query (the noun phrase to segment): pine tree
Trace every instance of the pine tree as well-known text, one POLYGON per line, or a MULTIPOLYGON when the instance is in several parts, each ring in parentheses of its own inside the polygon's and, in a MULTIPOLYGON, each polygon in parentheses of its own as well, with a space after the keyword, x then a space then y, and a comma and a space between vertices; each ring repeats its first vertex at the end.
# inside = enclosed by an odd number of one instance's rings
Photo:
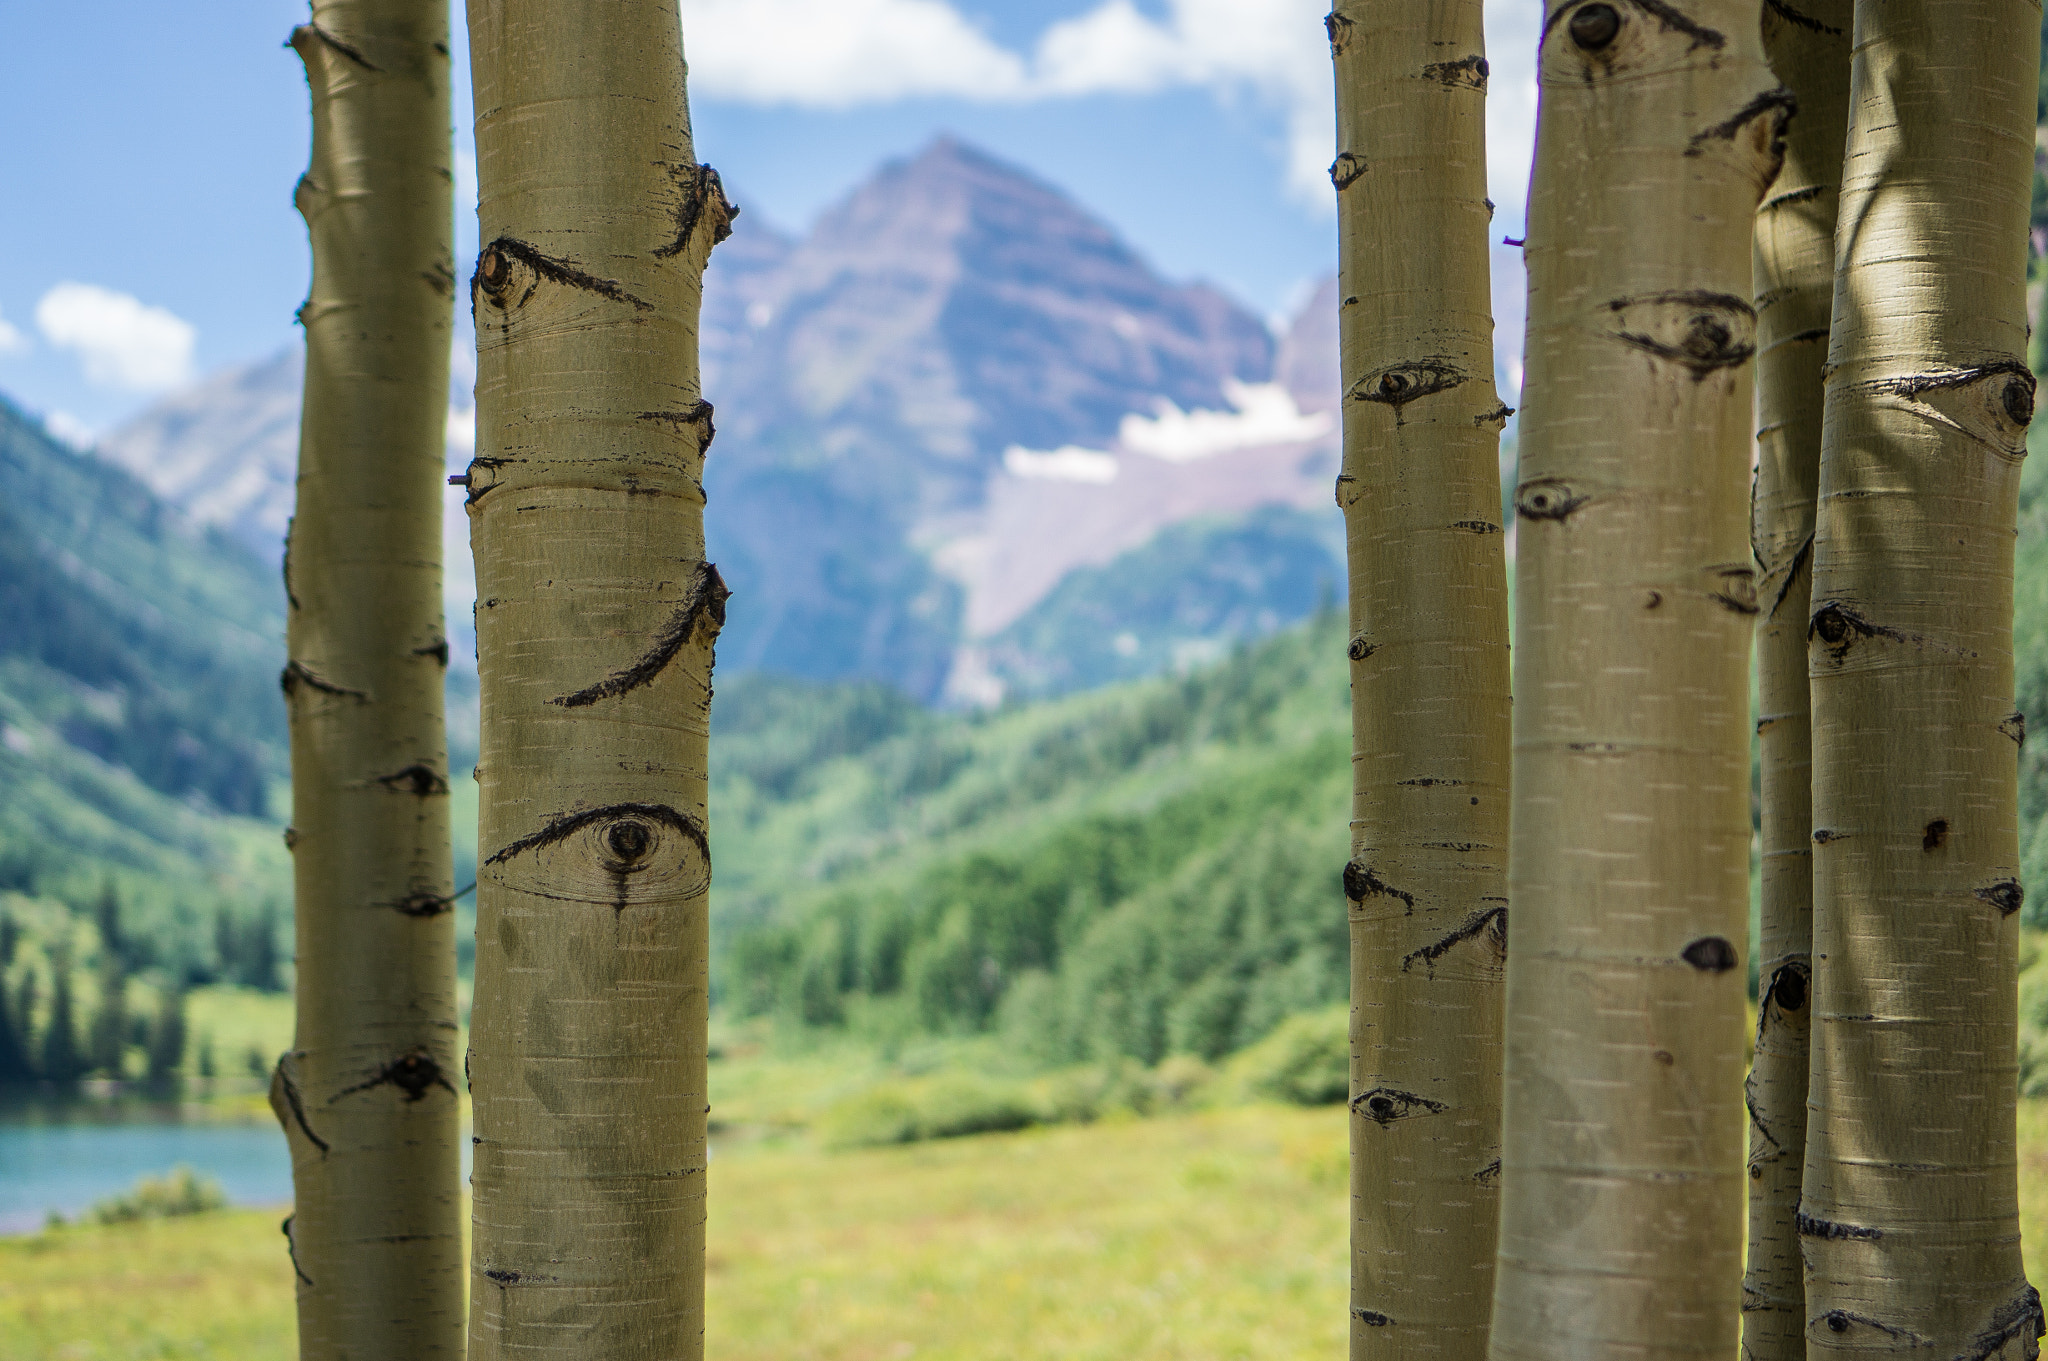
POLYGON ((99 991, 98 1003, 90 1025, 87 1058, 89 1067, 98 1071, 104 1076, 117 1079, 122 1076, 130 1026, 126 997, 128 978, 120 956, 111 949, 103 949, 98 977, 99 991))
POLYGON ((40 1069, 41 1076, 54 1082, 71 1083, 83 1075, 85 1065, 79 1047, 74 1016, 72 967, 68 952, 60 947, 52 957, 53 986, 50 1012, 43 1036, 40 1069))
POLYGON ((1507 601, 1497 437, 1509 413, 1493 385, 1484 120, 1487 74, 1479 0, 1404 6, 1389 0, 1339 0, 1327 22, 1336 69, 1340 152, 1332 172, 1339 203, 1345 459, 1337 490, 1349 537, 1354 741, 1353 857, 1344 877, 1352 926, 1352 1356, 1483 1357, 1492 1303, 1500 1148, 1502 962, 1508 936, 1507 870, 1510 746, 1507 601))
POLYGON ((175 1080, 180 1071, 187 1042, 186 996, 183 988, 168 982, 159 989, 157 1013, 149 1029, 147 1077, 151 1083, 160 1085, 175 1080))
MULTIPOLYGON (((292 1147, 300 1357, 306 1360, 458 1356, 463 1324, 452 868, 443 690, 447 659, 439 556, 453 275, 448 9, 429 0, 313 0, 311 21, 291 34, 311 89, 314 134, 310 165, 294 195, 312 243, 313 281, 300 315, 308 338, 296 509, 286 551, 288 665, 283 676, 291 731, 298 980, 295 1047, 275 1064, 270 1099, 292 1147)), ((245 928, 243 982, 261 989, 277 988, 276 905, 265 902, 245 928)))
POLYGON ((475 1135, 471 1358, 687 1358, 702 1356, 709 866, 704 785, 712 651, 727 593, 704 553, 701 473, 712 417, 698 390, 697 327, 704 262, 732 215, 716 174, 693 157, 678 14, 672 0, 478 0, 469 7, 483 245, 471 288, 479 339, 477 454, 466 477, 480 601, 477 622, 483 712, 476 988, 470 1053, 475 1135))
POLYGON ((1858 0, 1835 268, 1808 638, 1813 734, 1813 1043, 1801 1216, 1809 1355, 1918 1355, 2008 1361, 2034 1357, 2043 1312, 2021 1262, 2016 1182, 2016 966, 2021 905, 2016 780, 2023 721, 2014 704, 2012 569, 2020 474, 2034 402, 2024 292, 2041 10, 2012 0, 1858 0))
POLYGON ((1516 702, 1502 1205, 1492 1356, 1583 1361, 1734 1355, 1743 1239, 1740 1168, 1749 819, 1748 658, 1757 597, 1746 529, 1754 327, 1750 252, 1755 209, 1777 171, 1791 100, 1766 69, 1755 6, 1724 0, 1639 5, 1577 0, 1549 8, 1539 54, 1541 96, 1526 248, 1530 292, 1519 488, 1514 687, 1516 702))

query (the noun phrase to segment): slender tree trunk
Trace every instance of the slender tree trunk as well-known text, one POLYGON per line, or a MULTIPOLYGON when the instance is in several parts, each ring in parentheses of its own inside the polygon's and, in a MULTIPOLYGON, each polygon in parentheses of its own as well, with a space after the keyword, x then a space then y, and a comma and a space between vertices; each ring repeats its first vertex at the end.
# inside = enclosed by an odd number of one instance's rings
POLYGON ((1745 1361, 1803 1361, 1806 1352, 1803 1270, 1795 1224, 1804 1162, 1811 978, 1811 760, 1806 641, 1815 497, 1821 446, 1823 375, 1833 291, 1833 239, 1847 117, 1851 0, 1779 0, 1763 9, 1763 40, 1775 75, 1798 99, 1799 112, 1787 132, 1785 164, 1757 215, 1754 255, 1758 358, 1759 463, 1752 512, 1752 546, 1761 571, 1757 631, 1762 779, 1762 880, 1759 1013, 1753 1066, 1746 1086, 1749 1115, 1749 1242, 1743 1304, 1745 1361))
POLYGON ((1337 488, 1349 539, 1354 740, 1353 856, 1344 876, 1352 930, 1352 1357, 1484 1357, 1491 1309, 1498 1210, 1502 964, 1506 946, 1510 734, 1506 583, 1497 436, 1508 414, 1493 385, 1484 130, 1485 63, 1480 0, 1339 0, 1328 22, 1336 69, 1340 154, 1333 169, 1340 214, 1345 460, 1337 488))
POLYGON ((1512 884, 1515 917, 1508 975, 1503 1207, 1492 1355, 1581 1361, 1733 1355, 1740 1276, 1744 969, 1750 824, 1747 662, 1757 596, 1746 531, 1754 313, 1748 301, 1754 211, 1777 170, 1790 97, 1773 86, 1760 49, 1756 9, 1733 0, 1589 0, 1549 8, 1539 59, 1541 104, 1527 246, 1530 300, 1520 483, 1512 884))
POLYGON ((1814 1035, 1801 1230, 1810 1354, 2033 1358, 2042 1308, 2021 1267, 2016 1182, 2017 757, 2024 730, 2013 703, 2012 570, 2019 476, 2035 388, 2026 364, 2025 266, 2040 8, 2021 0, 1861 0, 1855 8, 1851 117, 1842 183, 1809 633, 1814 759, 1814 1035))
POLYGON ((703 266, 733 213, 714 171, 694 163, 678 17, 673 0, 472 0, 470 6, 483 242, 472 289, 479 341, 478 452, 467 479, 477 573, 482 722, 479 927, 471 1070, 475 1125, 472 1357, 699 1357, 702 1352, 709 855, 705 781, 711 667, 727 591, 704 555, 702 468, 713 422, 699 391, 697 333, 703 266))
POLYGON ((286 1227, 297 1277, 300 1353, 305 1359, 460 1357, 463 1340, 454 942, 443 685, 447 654, 441 586, 441 507, 452 295, 448 26, 444 7, 421 0, 315 0, 312 21, 291 35, 312 87, 314 146, 295 198, 313 242, 314 282, 300 316, 308 337, 297 507, 286 551, 289 663, 283 676, 291 728, 298 982, 296 1044, 274 1071, 270 1099, 292 1147, 296 1208, 286 1227))

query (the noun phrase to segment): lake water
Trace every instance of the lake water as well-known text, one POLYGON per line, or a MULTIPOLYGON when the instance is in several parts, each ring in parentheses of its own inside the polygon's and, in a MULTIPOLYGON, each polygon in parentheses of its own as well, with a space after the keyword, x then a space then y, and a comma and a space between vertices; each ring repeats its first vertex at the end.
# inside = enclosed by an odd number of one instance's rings
MULTIPOLYGON (((227 1124, 190 1120, 173 1104, 81 1102, 10 1102, 0 1095, 0 1234, 17 1234, 40 1229, 51 1210, 72 1217, 102 1198, 130 1189, 143 1176, 160 1175, 183 1163, 218 1182, 233 1205, 285 1207, 292 1199, 289 1156, 283 1133, 268 1122, 227 1124)), ((468 1172, 468 1138, 462 1144, 465 1179, 468 1172)))

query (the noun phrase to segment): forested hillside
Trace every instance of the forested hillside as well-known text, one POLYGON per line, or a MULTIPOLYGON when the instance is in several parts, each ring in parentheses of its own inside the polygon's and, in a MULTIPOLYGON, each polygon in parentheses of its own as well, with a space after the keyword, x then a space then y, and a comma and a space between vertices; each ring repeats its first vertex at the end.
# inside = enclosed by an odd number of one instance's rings
POLYGON ((139 950, 202 975, 217 965, 211 942, 213 919, 222 910, 239 921, 282 901, 285 858, 276 832, 288 770, 277 676, 281 663, 282 591, 273 572, 219 533, 195 530, 132 477, 56 444, 12 406, 0 400, 0 859, 0 888, 88 905, 111 883, 129 906, 139 950))
POLYGON ((876 1037, 1000 1029, 1042 1061, 1125 1055, 1151 1063, 1173 1051, 1215 1056, 1257 1039, 1288 1014, 1342 999, 1347 975, 1340 872, 1346 855, 1349 733, 1342 621, 1331 609, 1300 628, 1195 673, 987 715, 933 716, 875 689, 829 689, 763 680, 730 685, 719 698, 713 804, 718 866, 720 1003, 737 1015, 772 1014, 876 1037))

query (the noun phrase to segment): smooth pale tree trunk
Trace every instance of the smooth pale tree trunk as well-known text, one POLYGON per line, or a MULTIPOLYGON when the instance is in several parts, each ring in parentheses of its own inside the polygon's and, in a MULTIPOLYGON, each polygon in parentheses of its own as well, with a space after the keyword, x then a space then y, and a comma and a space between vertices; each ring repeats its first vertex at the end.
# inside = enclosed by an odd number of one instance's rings
POLYGON ((447 658, 441 584, 441 503, 452 298, 448 23, 444 6, 419 0, 323 0, 290 39, 307 71, 313 99, 314 152, 295 196, 313 242, 313 287, 300 315, 308 337, 297 507, 286 555, 289 663, 283 676, 291 728, 297 949, 297 1034, 273 1075, 270 1100, 291 1142, 296 1210, 286 1225, 297 1282, 302 1358, 460 1357, 463 1346, 456 997, 443 679, 447 658))
POLYGON ((1744 968, 1750 832, 1748 664, 1757 600, 1747 528, 1754 337, 1750 252, 1755 210, 1777 171, 1790 101, 1765 67, 1755 6, 1732 0, 1588 0, 1549 8, 1539 56, 1540 112, 1527 241, 1530 297, 1518 512, 1515 744, 1501 1242, 1491 1355, 1564 1361, 1732 1356, 1736 1350, 1742 1246, 1744 968))
POLYGON ((1796 1225, 1804 1163, 1811 979, 1811 761, 1806 638, 1822 423, 1823 376, 1833 292, 1833 240, 1847 118, 1852 0, 1781 0, 1763 9, 1763 39, 1773 72, 1798 100, 1798 113, 1787 130, 1785 163, 1757 214, 1754 255, 1757 338, 1758 469, 1752 511, 1752 545, 1761 571, 1757 628, 1762 783, 1760 985, 1754 1060, 1746 1088, 1749 1114, 1749 1240, 1743 1302, 1743 1344, 1747 1361, 1803 1361, 1806 1352, 1803 1271, 1796 1225))
POLYGON ((1506 941, 1510 737, 1506 583, 1497 437, 1508 414, 1493 385, 1484 123, 1486 75, 1480 0, 1341 0, 1327 20, 1335 63, 1340 153, 1333 169, 1340 220, 1345 459, 1337 490, 1349 541, 1354 742, 1353 849, 1344 877, 1352 932, 1352 1183, 1351 1356, 1483 1358, 1491 1309, 1498 1212, 1501 1018, 1506 941))
POLYGON ((2020 904, 2016 784, 2023 721, 2013 706, 2012 573, 2019 478, 2036 385, 2027 368, 2024 286, 2040 7, 2020 0, 1863 0, 1855 6, 1851 113, 1841 192, 1809 631, 1814 763, 1813 1048, 1800 1237, 1805 1256, 1809 1355, 2033 1358, 2042 1307, 2021 1263, 2016 1182, 2015 972, 2020 904))
POLYGON ((466 479, 477 572, 482 719, 478 953, 470 1067, 475 1118, 471 1355, 476 1358, 682 1358, 702 1355, 709 856, 706 829, 706 746, 713 650, 727 591, 704 554, 702 469, 713 421, 699 391, 697 334, 703 266, 733 214, 714 171, 693 160, 679 19, 673 0, 472 0, 470 7, 483 247, 471 287, 479 342, 477 454, 466 479))

